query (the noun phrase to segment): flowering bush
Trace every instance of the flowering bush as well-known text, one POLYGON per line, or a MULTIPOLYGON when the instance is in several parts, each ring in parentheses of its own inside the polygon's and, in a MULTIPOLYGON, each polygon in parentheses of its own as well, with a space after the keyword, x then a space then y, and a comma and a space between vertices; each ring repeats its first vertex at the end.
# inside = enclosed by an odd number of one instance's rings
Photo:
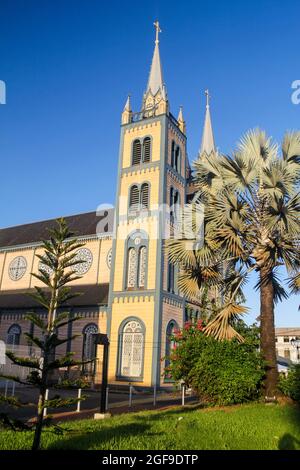
POLYGON ((173 339, 175 346, 171 352, 167 369, 167 375, 177 382, 183 380, 187 386, 192 387, 198 394, 202 402, 222 405, 227 404, 240 403, 255 399, 259 396, 260 387, 264 374, 264 366, 253 338, 253 331, 249 332, 249 341, 247 337, 247 326, 244 332, 246 339, 242 345, 235 340, 229 341, 219 341, 204 335, 203 330, 204 325, 201 320, 197 322, 186 322, 182 330, 175 332, 173 339))

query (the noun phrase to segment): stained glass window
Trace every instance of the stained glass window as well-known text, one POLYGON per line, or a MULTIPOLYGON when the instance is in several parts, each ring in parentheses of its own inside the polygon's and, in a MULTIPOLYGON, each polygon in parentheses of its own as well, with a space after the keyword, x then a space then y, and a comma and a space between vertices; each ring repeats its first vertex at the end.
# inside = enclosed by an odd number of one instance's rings
POLYGON ((73 266, 73 270, 77 273, 75 274, 81 275, 85 274, 90 268, 92 264, 93 258, 92 254, 90 250, 86 248, 82 248, 77 251, 75 258, 74 256, 74 261, 79 261, 81 262, 73 266))
POLYGON ((21 329, 19 325, 12 325, 9 329, 7 334, 7 338, 6 343, 9 345, 17 346, 20 343, 21 329))
POLYGON ((8 269, 9 273, 9 277, 14 281, 17 281, 23 277, 26 271, 27 267, 27 263, 26 259, 22 256, 17 256, 19 257, 14 258, 11 262, 8 269))

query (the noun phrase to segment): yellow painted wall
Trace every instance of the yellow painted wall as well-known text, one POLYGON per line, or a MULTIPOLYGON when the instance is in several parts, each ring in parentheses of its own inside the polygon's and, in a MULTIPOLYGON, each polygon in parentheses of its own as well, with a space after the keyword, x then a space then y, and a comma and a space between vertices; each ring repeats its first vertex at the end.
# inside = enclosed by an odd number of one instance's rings
MULTIPOLYGON (((32 272, 38 273, 39 259, 35 255, 44 253, 41 247, 27 247, 29 248, 17 250, 7 250, 7 252, 0 252, 0 279, 1 283, 0 287, 0 291, 19 290, 24 290, 32 288, 35 286, 40 286, 43 284, 30 273, 32 272), (21 256, 25 258, 27 263, 26 271, 22 278, 16 281, 12 280, 9 275, 9 268, 10 264, 15 258, 21 256)), ((109 239, 100 239, 83 241, 83 248, 87 248, 91 251, 93 259, 90 269, 79 279, 69 284, 71 285, 98 284, 103 283, 108 283, 110 276, 110 270, 107 265, 107 255, 112 246, 112 239, 108 238, 109 239)))
POLYGON ((142 138, 148 136, 152 136, 152 156, 151 161, 156 161, 160 160, 160 144, 161 128, 161 124, 159 120, 146 124, 137 123, 136 127, 130 128, 125 130, 124 137, 123 151, 122 168, 126 168, 131 166, 131 154, 132 144, 135 138, 142 138))
POLYGON ((144 322, 146 331, 145 333, 144 356, 144 379, 142 383, 136 383, 137 385, 142 384, 149 387, 151 384, 152 361, 153 341, 154 304, 154 303, 154 296, 150 296, 144 299, 136 297, 120 298, 113 303, 112 308, 112 318, 110 344, 109 371, 108 376, 110 384, 116 381, 118 345, 118 334, 120 325, 126 318, 134 316, 138 318, 144 322))

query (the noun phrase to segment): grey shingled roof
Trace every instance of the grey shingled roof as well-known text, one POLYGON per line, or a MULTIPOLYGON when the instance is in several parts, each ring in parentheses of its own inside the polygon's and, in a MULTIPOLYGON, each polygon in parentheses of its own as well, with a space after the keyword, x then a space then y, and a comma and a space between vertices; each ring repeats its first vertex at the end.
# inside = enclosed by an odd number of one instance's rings
MULTIPOLYGON (((80 285, 71 287, 71 292, 77 293, 81 293, 82 295, 75 297, 66 303, 65 306, 82 306, 103 305, 107 305, 108 299, 109 283, 97 285, 80 285)), ((0 309, 13 309, 26 308, 28 309, 38 307, 38 304, 27 294, 30 292, 34 292, 34 288, 30 290, 18 290, 4 291, 0 292, 0 309)))
MULTIPOLYGON (((55 226, 55 219, 52 219, 23 225, 0 229, 0 248, 36 243, 48 238, 49 234, 48 230, 55 226)), ((88 235, 111 233, 113 231, 114 215, 114 209, 101 210, 101 215, 99 215, 95 212, 91 212, 75 215, 65 217, 66 220, 71 231, 78 237, 88 235)))

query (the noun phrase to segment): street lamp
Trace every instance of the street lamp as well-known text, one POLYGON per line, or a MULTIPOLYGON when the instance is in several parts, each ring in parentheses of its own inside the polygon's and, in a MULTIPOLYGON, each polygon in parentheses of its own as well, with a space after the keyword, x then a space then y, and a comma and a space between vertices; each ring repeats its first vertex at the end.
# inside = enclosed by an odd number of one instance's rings
POLYGON ((105 334, 98 333, 100 334, 95 334, 95 344, 103 345, 103 358, 102 379, 101 392, 100 413, 95 414, 95 419, 101 419, 109 415, 106 412, 106 394, 108 378, 107 379, 108 371, 108 355, 109 343, 108 336, 105 334))
POLYGON ((292 346, 295 348, 296 348, 297 354, 297 363, 299 363, 300 361, 300 356, 299 352, 300 346, 300 339, 296 338, 292 338, 291 341, 292 346))

